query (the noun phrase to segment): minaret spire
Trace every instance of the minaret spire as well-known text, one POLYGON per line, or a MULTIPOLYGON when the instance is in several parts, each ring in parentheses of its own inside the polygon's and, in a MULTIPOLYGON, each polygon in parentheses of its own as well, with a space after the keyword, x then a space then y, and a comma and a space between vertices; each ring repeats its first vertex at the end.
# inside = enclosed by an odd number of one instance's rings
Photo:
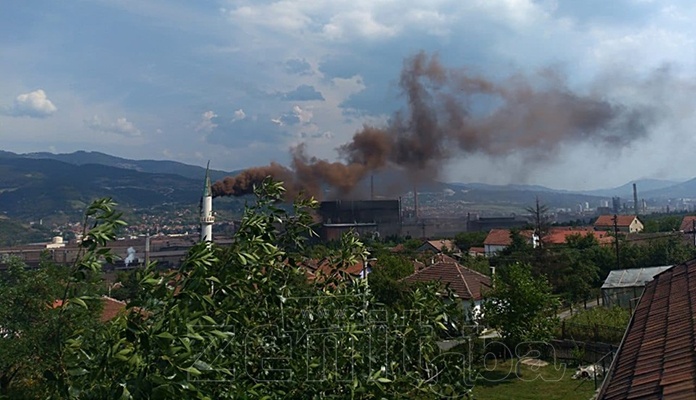
POLYGON ((205 177, 204 187, 201 200, 200 216, 201 230, 201 242, 213 242, 212 231, 212 226, 214 222, 214 218, 212 206, 212 195, 211 184, 209 174, 209 167, 210 161, 208 161, 205 177))

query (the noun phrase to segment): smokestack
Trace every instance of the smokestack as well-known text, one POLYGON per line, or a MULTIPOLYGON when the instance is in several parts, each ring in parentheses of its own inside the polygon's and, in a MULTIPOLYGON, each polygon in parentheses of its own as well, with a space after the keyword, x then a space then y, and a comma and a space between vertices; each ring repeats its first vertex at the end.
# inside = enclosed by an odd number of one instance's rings
POLYGON ((150 238, 149 231, 146 236, 145 247, 145 262, 146 266, 149 266, 150 262, 150 238))
POLYGON ((418 195, 417 188, 414 186, 413 190, 414 194, 414 210, 415 218, 417 219, 419 218, 419 214, 418 195))
POLYGON ((633 188, 634 206, 635 214, 638 215, 639 213, 639 209, 637 191, 637 187, 636 183, 633 183, 633 188))
POLYGON ((373 200, 375 199, 374 194, 374 175, 373 173, 370 177, 370 199, 373 200))

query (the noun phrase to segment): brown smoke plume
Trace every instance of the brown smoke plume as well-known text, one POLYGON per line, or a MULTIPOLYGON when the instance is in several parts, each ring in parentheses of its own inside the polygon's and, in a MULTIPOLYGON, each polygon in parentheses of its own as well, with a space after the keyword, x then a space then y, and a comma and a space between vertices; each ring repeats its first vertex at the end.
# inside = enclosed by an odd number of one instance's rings
POLYGON ((253 193, 253 186, 262 182, 268 175, 274 179, 291 183, 293 180, 293 172, 287 168, 277 163, 272 163, 267 166, 246 169, 235 176, 229 176, 220 181, 214 183, 211 188, 213 197, 222 196, 241 196, 253 193))
POLYGON ((338 196, 348 194, 367 175, 388 166, 394 166, 406 171, 411 176, 436 176, 445 161, 457 155, 479 153, 494 157, 503 157, 518 151, 533 159, 549 159, 560 144, 585 141, 599 142, 614 146, 623 146, 647 134, 647 129, 655 120, 654 110, 612 103, 596 95, 581 95, 569 89, 562 76, 550 69, 530 77, 518 75, 496 82, 464 71, 443 68, 437 57, 420 53, 405 61, 398 83, 407 100, 407 110, 395 114, 386 127, 365 126, 353 136, 352 140, 338 149, 342 162, 331 162, 307 156, 302 145, 292 150, 291 170, 277 164, 247 170, 235 177, 229 177, 213 186, 215 195, 241 195, 249 193, 253 185, 269 175, 285 182, 289 195, 301 191, 319 197, 324 186, 332 187, 338 196))

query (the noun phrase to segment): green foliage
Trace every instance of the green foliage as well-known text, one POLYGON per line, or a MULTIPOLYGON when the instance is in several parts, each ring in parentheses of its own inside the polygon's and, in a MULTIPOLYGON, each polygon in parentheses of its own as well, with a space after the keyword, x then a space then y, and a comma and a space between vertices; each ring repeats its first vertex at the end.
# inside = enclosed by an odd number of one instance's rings
POLYGON ((643 233, 670 232, 678 231, 680 227, 683 216, 681 215, 661 215, 657 216, 641 216, 641 220, 644 225, 643 233))
POLYGON ((561 337, 569 338, 580 341, 593 341, 607 343, 619 344, 629 323, 631 316, 629 310, 618 307, 609 308, 601 307, 595 307, 590 309, 581 311, 563 321, 563 324, 557 328, 556 336, 561 337))
POLYGON ((142 271, 138 269, 133 269, 127 272, 123 271, 118 273, 116 279, 110 292, 110 297, 123 301, 129 301, 137 298, 141 289, 140 285, 140 281, 142 278, 142 271))
POLYGON ((485 257, 477 256, 470 256, 467 254, 465 254, 460 262, 464 266, 485 275, 491 275, 491 266, 490 259, 485 257))
POLYGON ((383 252, 377 256, 378 262, 372 267, 372 272, 368 277, 370 288, 376 299, 381 303, 391 306, 397 306, 404 300, 407 295, 408 286, 398 281, 414 273, 414 266, 412 262, 403 256, 383 252))
POLYGON ((12 246, 29 243, 41 242, 46 241, 52 236, 49 230, 43 226, 37 224, 31 226, 27 226, 16 221, 0 217, 0 246, 12 246))
POLYGON ((628 325, 631 315, 629 310, 619 307, 614 307, 610 308, 604 307, 594 307, 587 310, 580 311, 567 319, 568 322, 586 325, 598 325, 614 327, 622 329, 625 329, 628 325))
POLYGON ((487 232, 482 231, 480 232, 463 232, 459 233, 455 236, 454 240, 457 246, 460 250, 465 251, 472 247, 483 247, 485 239, 487 236, 487 232))
POLYGON ((486 299, 483 304, 483 323, 499 331, 505 343, 512 348, 521 342, 534 341, 543 341, 551 338, 553 330, 558 322, 555 313, 558 306, 558 302, 551 292, 551 287, 543 277, 535 278, 532 274, 530 265, 512 264, 498 270, 493 279, 493 289, 486 294, 486 299))
POLYGON ((90 300, 87 296, 95 293, 96 287, 94 280, 86 279, 73 285, 73 289, 83 297, 70 303, 90 304, 89 309, 82 307, 74 307, 70 304, 59 301, 64 294, 64 286, 70 275, 68 269, 43 263, 40 268, 29 270, 19 259, 10 259, 7 271, 0 275, 0 298, 2 302, 0 309, 0 398, 32 398, 45 397, 49 390, 44 378, 45 371, 60 369, 59 361, 62 353, 61 332, 89 331, 99 329, 96 317, 102 307, 98 301, 90 300))
MULTIPOLYGON (((305 399, 344 398, 440 398, 467 392, 465 354, 449 354, 456 362, 445 362, 436 343, 441 333, 454 324, 461 326, 455 303, 436 295, 432 287, 419 287, 405 293, 401 303, 408 313, 379 305, 365 279, 354 281, 338 272, 319 284, 308 284, 301 266, 306 260, 306 242, 313 222, 308 210, 317 204, 312 198, 298 201, 291 212, 275 206, 284 193, 281 184, 268 181, 256 189, 258 201, 247 209, 232 245, 226 249, 203 243, 193 247, 179 270, 163 274, 149 265, 138 284, 142 289, 129 305, 129 312, 97 330, 66 329, 57 335, 62 345, 55 368, 49 368, 45 374, 53 381, 52 395, 59 398, 106 399, 190 398, 197 399, 254 398, 262 399, 289 398, 305 399)), ((76 291, 82 271, 96 271, 99 259, 112 256, 102 247, 121 222, 109 203, 101 202, 92 209, 95 220, 85 242, 85 254, 75 266, 66 293, 67 305, 89 305, 76 291)), ((343 237, 340 248, 330 255, 336 266, 346 266, 370 254, 354 235, 343 237)), ((383 272, 390 277, 401 276, 404 272, 396 261, 383 272)))

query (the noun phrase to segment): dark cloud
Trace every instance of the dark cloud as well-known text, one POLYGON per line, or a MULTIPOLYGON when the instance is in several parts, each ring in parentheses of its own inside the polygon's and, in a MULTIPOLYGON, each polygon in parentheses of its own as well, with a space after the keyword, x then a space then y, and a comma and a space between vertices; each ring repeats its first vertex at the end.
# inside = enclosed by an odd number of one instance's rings
POLYGON ((312 86, 304 84, 299 86, 295 89, 291 91, 281 94, 281 99, 288 101, 309 101, 318 100, 323 101, 324 99, 323 95, 312 86))
POLYGON ((291 74, 301 75, 302 76, 307 75, 311 75, 312 73, 311 65, 304 59, 289 59, 283 64, 285 71, 291 74))

